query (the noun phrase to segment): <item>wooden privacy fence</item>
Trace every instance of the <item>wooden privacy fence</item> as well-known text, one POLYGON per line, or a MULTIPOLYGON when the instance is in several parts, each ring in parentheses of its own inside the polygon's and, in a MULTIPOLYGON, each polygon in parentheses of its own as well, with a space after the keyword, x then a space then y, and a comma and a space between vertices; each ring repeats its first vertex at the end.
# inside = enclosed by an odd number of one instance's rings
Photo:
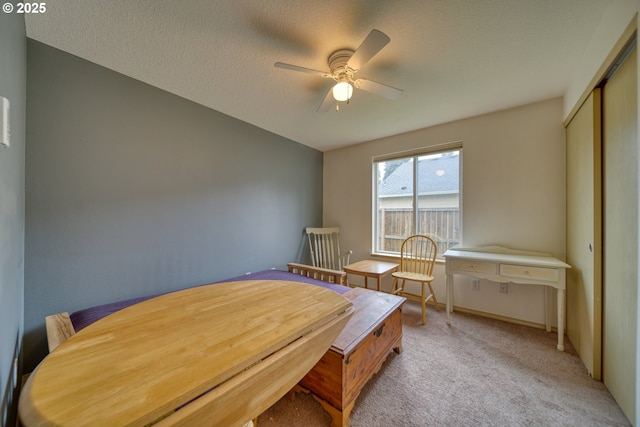
MULTIPOLYGON (((442 255, 449 248, 459 244, 459 208, 426 208, 418 210, 418 224, 416 233, 428 235, 435 240, 438 247, 438 256, 442 255)), ((379 240, 379 250, 386 252, 399 252, 403 240, 414 233, 412 226, 413 222, 414 210, 409 208, 382 208, 379 212, 380 229, 379 240)))

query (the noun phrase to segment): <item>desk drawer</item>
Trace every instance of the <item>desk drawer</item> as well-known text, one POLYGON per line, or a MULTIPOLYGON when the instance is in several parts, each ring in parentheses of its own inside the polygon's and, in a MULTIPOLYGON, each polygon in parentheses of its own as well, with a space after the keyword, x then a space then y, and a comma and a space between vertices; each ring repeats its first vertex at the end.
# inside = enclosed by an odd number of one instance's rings
POLYGON ((502 276, 527 279, 532 279, 546 281, 558 281, 559 277, 558 269, 515 265, 505 264, 500 264, 500 275, 502 276))
POLYGON ((496 274, 497 266, 495 263, 479 262, 475 261, 459 260, 454 260, 452 263, 453 270, 463 271, 468 272, 474 272, 486 274, 496 274))

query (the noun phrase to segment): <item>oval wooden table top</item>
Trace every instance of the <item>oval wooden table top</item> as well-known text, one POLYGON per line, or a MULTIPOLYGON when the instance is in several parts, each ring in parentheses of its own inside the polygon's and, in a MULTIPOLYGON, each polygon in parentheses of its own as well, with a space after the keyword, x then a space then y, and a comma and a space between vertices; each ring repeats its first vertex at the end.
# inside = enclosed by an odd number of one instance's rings
MULTIPOLYGON (((238 403, 237 418, 245 422, 255 417, 287 392, 321 357, 345 325, 351 313, 351 303, 336 293, 322 287, 295 282, 248 280, 207 285, 174 292, 133 305, 97 321, 71 337, 45 358, 28 379, 19 401, 19 414, 24 425, 89 426, 144 426, 158 422, 170 425, 181 424, 166 421, 196 400, 214 407, 219 394, 228 390, 247 388, 252 399, 260 398, 262 387, 268 406, 253 403, 252 410, 238 403), (282 373, 287 370, 307 369, 293 376, 282 373), (274 385, 288 376, 288 383, 279 388, 274 385), (279 356, 288 352, 296 356, 279 356)), ((219 411, 229 412, 238 396, 219 402, 219 411)), ((208 421, 198 425, 219 425, 221 414, 210 411, 208 421)))

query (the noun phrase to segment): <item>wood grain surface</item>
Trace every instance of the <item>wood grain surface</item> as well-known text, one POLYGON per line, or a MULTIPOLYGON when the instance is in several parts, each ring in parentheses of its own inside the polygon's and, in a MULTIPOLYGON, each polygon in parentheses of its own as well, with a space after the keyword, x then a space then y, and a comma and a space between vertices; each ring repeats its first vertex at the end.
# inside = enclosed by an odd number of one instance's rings
MULTIPOLYGON (((322 287, 287 281, 242 281, 196 287, 157 297, 121 310, 87 327, 63 343, 44 360, 30 377, 20 398, 19 409, 21 420, 27 427, 36 425, 81 426, 143 426, 174 417, 186 407, 195 408, 192 401, 202 401, 213 388, 219 393, 227 382, 241 388, 244 382, 256 384, 253 372, 265 376, 257 384, 276 384, 266 392, 256 389, 243 397, 248 400, 276 401, 280 396, 272 395, 279 382, 295 384, 305 373, 304 364, 292 363, 288 377, 279 374, 279 369, 265 369, 265 360, 282 365, 282 360, 294 361, 299 353, 312 360, 307 370, 321 357, 346 323, 351 313, 351 303, 343 297, 322 287)), ((254 403, 251 410, 240 406, 223 425, 241 424, 258 415, 263 405, 254 403)), ((223 406, 220 413, 205 411, 207 418, 198 425, 222 425, 222 417, 229 415, 223 406)), ((215 406, 215 398, 210 397, 208 407, 215 406)))

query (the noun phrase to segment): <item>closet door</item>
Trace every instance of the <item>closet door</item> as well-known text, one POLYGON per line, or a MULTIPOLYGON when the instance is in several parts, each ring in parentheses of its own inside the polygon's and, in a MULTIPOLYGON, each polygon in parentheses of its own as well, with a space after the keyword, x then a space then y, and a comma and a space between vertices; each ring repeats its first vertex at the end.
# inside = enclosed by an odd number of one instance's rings
POLYGON ((636 334, 638 267, 638 174, 637 163, 638 157, 637 124, 637 48, 632 52, 606 83, 603 89, 603 218, 604 222, 603 239, 604 308, 603 315, 603 381, 629 420, 635 420, 636 334))
POLYGON ((601 237, 601 91, 597 88, 586 100, 567 127, 566 145, 567 233, 567 263, 573 267, 567 271, 567 336, 581 358, 591 376, 596 380, 601 380, 601 326, 602 322, 601 237))

